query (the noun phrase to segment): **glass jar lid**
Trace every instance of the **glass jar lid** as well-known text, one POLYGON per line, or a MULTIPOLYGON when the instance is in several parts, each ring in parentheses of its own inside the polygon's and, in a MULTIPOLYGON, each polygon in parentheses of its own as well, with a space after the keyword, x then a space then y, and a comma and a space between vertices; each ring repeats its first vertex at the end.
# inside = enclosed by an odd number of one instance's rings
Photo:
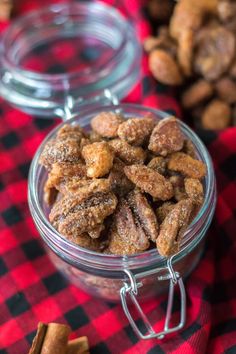
POLYGON ((141 66, 141 49, 133 27, 116 9, 102 3, 88 2, 81 2, 53 5, 30 13, 15 21, 6 31, 2 39, 0 58, 1 69, 0 76, 0 93, 2 97, 20 109, 29 113, 44 116, 65 115, 65 107, 68 107, 68 101, 74 107, 81 103, 104 97, 116 97, 120 99, 124 98, 138 79, 141 66))

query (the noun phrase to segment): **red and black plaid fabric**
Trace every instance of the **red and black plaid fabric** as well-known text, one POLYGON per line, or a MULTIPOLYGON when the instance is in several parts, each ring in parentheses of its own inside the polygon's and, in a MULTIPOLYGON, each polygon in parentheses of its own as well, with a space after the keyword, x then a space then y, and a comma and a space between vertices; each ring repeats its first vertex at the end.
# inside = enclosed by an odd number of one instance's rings
MULTIPOLYGON (((204 253, 197 267, 185 283, 187 292, 187 323, 182 331, 161 341, 156 340, 140 341, 133 332, 124 314, 120 304, 112 304, 93 298, 67 282, 51 263, 41 244, 27 206, 27 176, 31 160, 37 148, 47 134, 57 122, 33 117, 16 110, 1 99, 0 104, 0 319, 0 354, 27 354, 39 321, 68 323, 73 331, 73 337, 87 335, 89 339, 92 354, 130 354, 143 353, 154 354, 171 353, 175 354, 210 353, 223 353, 232 354, 236 353, 236 273, 235 269, 236 249, 235 235, 236 225, 235 219, 236 211, 236 128, 230 128, 220 134, 210 133, 201 136, 207 144, 214 162, 218 188, 218 202, 215 217, 209 232, 204 253)), ((143 59, 143 78, 127 99, 180 114, 178 106, 165 87, 155 84, 147 70, 147 58, 143 59)), ((143 304, 145 312, 154 324, 157 331, 163 328, 164 310, 166 303, 166 295, 143 304)), ((140 38, 143 39, 150 31, 139 0, 128 1, 129 10, 122 5, 122 11, 126 14, 132 10, 132 16, 138 26, 140 38)), ((45 0, 26 0, 17 3, 18 14, 49 3, 45 0)), ((60 66, 48 69, 54 72, 60 70, 60 66)), ((41 65, 40 60, 35 58, 36 67, 41 65)), ((174 306, 174 313, 178 314, 178 306, 174 306)), ((0 29, 6 28, 7 24, 1 24, 0 29)), ((140 318, 135 319, 140 324, 140 318)))

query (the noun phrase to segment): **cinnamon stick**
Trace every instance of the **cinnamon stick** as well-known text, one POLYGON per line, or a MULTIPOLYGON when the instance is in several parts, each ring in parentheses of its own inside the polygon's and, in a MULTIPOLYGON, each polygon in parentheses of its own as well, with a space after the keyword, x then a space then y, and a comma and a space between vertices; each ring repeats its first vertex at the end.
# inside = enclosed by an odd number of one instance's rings
POLYGON ((69 327, 66 325, 59 324, 55 323, 49 323, 47 329, 44 339, 40 354, 66 354, 67 350, 67 348, 68 338, 71 331, 69 327))
POLYGON ((47 325, 41 322, 39 322, 36 335, 33 341, 29 354, 40 354, 45 335, 47 330, 47 325))
POLYGON ((67 353, 68 354, 89 354, 89 347, 88 338, 85 336, 74 339, 68 342, 67 353))

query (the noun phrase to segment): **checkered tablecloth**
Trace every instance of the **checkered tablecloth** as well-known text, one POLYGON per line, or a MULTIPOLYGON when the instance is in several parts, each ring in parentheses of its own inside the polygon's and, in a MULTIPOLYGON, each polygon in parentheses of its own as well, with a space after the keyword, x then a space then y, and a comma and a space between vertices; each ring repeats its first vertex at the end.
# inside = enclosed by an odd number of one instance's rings
MULTIPOLYGON (((197 267, 186 281, 187 301, 187 322, 185 328, 178 334, 160 341, 156 340, 142 341, 137 338, 127 321, 120 304, 110 304, 92 297, 67 282, 52 264, 43 248, 29 212, 27 201, 27 177, 31 160, 37 148, 47 134, 58 121, 41 119, 30 116, 15 109, 1 99, 0 104, 0 354, 22 354, 27 353, 35 333, 38 321, 68 323, 74 332, 72 337, 88 335, 92 354, 146 354, 160 354, 164 353, 183 354, 223 353, 232 354, 236 353, 236 217, 236 128, 230 128, 220 133, 201 134, 208 147, 214 162, 218 188, 218 202, 215 217, 209 232, 204 253, 197 267)), ((126 101, 134 101, 180 114, 178 106, 166 88, 155 83, 148 73, 146 56, 143 60, 143 76, 141 81, 129 96, 126 101)), ((121 10, 126 14, 131 12, 138 28, 140 40, 149 34, 149 28, 139 0, 130 0, 127 9, 123 4, 121 10)), ((144 303, 144 311, 153 320, 156 329, 162 329, 166 296, 144 303)), ((16 1, 18 15, 49 2, 45 0, 16 1)), ((177 316, 178 306, 174 306, 174 311, 177 316)), ((8 24, 0 24, 1 30, 8 24)))

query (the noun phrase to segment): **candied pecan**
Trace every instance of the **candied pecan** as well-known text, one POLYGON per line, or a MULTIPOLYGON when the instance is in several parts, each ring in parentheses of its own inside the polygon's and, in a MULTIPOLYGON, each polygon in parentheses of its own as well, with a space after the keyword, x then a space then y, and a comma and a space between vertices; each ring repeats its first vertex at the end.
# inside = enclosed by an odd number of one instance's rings
POLYGON ((231 115, 231 110, 230 105, 218 99, 214 99, 207 105, 203 113, 201 121, 204 129, 219 130, 223 129, 229 126, 230 125, 231 115))
POLYGON ((106 249, 105 248, 104 253, 109 253, 119 255, 129 255, 137 253, 141 252, 140 251, 135 244, 129 242, 129 240, 126 242, 123 237, 120 236, 115 227, 112 227, 109 233, 109 244, 108 249, 106 249))
POLYGON ((57 189, 61 191, 60 186, 61 184, 65 183, 70 180, 75 178, 80 180, 81 179, 85 179, 87 174, 87 170, 85 165, 81 163, 66 163, 68 162, 58 163, 59 162, 52 164, 51 169, 48 175, 47 186, 47 188, 51 188, 55 187, 57 189))
POLYGON ((174 208, 175 204, 172 202, 164 202, 161 206, 157 208, 156 213, 158 222, 161 224, 172 209, 174 208))
POLYGON ((111 189, 115 194, 119 196, 123 196, 130 192, 134 187, 133 183, 127 178, 124 172, 125 163, 120 160, 121 159, 115 158, 113 164, 113 166, 110 172, 108 179, 109 183, 110 183, 111 189))
POLYGON ((129 243, 134 244, 138 251, 142 251, 148 248, 150 244, 149 240, 155 241, 158 235, 158 225, 157 220, 155 214, 153 210, 150 206, 146 198, 142 193, 136 191, 128 194, 125 199, 121 200, 114 215, 114 225, 119 235, 124 241, 129 243))
POLYGON ((85 160, 87 168, 87 176, 90 177, 94 178, 101 177, 105 175, 109 172, 112 167, 113 163, 114 154, 112 150, 107 142, 96 142, 89 145, 86 145, 82 150, 82 155, 85 160))
POLYGON ((131 118, 127 120, 121 124, 120 125, 118 129, 118 134, 119 138, 126 141, 130 144, 137 145, 141 145, 149 138, 152 131, 156 123, 155 122, 152 117, 147 117, 145 118, 131 118))
POLYGON ((173 195, 173 188, 171 183, 163 176, 149 167, 142 165, 132 165, 124 167, 124 171, 127 177, 138 187, 142 190, 149 194, 153 197, 164 201, 170 199, 173 195))
POLYGON ((231 19, 235 17, 236 13, 236 4, 232 1, 226 0, 222 0, 218 2, 217 11, 218 9, 218 16, 221 21, 225 23, 228 23, 231 19))
POLYGON ((158 251, 163 256, 168 257, 178 252, 180 247, 180 243, 185 231, 186 231, 189 222, 193 207, 191 199, 185 199, 177 203, 173 208, 167 215, 160 227, 160 232, 156 242, 158 251))
POLYGON ((70 195, 65 195, 62 199, 55 203, 49 215, 49 219, 53 226, 63 235, 67 237, 75 237, 84 233, 84 232, 88 232, 101 225, 106 217, 114 212, 117 204, 117 200, 116 196, 112 193, 96 193, 85 198, 84 195, 76 194, 74 196, 70 195))
POLYGON ((155 49, 150 53, 149 58, 149 66, 150 70, 155 78, 156 79, 162 83, 169 85, 173 85, 173 86, 182 84, 183 80, 183 77, 177 63, 170 54, 165 51, 161 49, 155 49))
POLYGON ((180 67, 185 76, 189 77, 191 75, 192 71, 192 63, 193 51, 194 39, 193 31, 191 30, 186 30, 181 33, 181 36, 178 43, 178 47, 177 56, 180 67))
POLYGON ((137 191, 133 191, 132 193, 131 191, 127 197, 127 200, 133 212, 133 213, 139 221, 148 238, 154 242, 155 242, 158 235, 159 228, 155 214, 153 210, 149 204, 145 196, 141 192, 137 191))
POLYGON ((179 1, 176 5, 174 9, 174 11, 170 21, 170 35, 178 41, 181 36, 182 33, 187 30, 197 31, 200 27, 202 23, 204 14, 202 8, 201 8, 197 6, 193 6, 192 1, 179 1))
POLYGON ((169 160, 168 163, 168 169, 172 171, 178 172, 188 177, 200 179, 206 175, 206 168, 205 164, 201 161, 194 159, 190 156, 182 152, 176 152, 171 155, 169 160))
POLYGON ((212 84, 203 79, 201 79, 191 85, 184 93, 182 97, 182 105, 186 108, 188 109, 193 107, 203 102, 212 96, 213 92, 213 89, 212 84))
POLYGON ((91 120, 91 125, 93 130, 98 134, 103 137, 108 138, 112 138, 117 137, 117 131, 119 126, 123 121, 124 120, 122 115, 116 113, 110 112, 101 112, 91 120))
POLYGON ((164 175, 166 171, 167 162, 165 158, 160 156, 154 158, 148 163, 147 167, 148 167, 156 171, 160 174, 164 175))
POLYGON ((232 104, 232 103, 236 103, 236 86, 235 82, 228 77, 223 77, 217 81, 215 85, 215 88, 218 95, 220 99, 221 99, 227 103, 232 104))
POLYGON ((174 117, 169 117, 160 121, 157 125, 153 130, 151 135, 149 144, 148 148, 155 153, 165 156, 170 153, 181 150, 183 146, 184 141, 184 137, 180 129, 177 119, 174 117))
POLYGON ((191 140, 187 139, 183 141, 185 142, 184 143, 182 151, 183 152, 195 159, 197 157, 196 153, 196 149, 195 149, 194 145, 191 140))
POLYGON ((64 195, 71 195, 78 194, 86 196, 92 195, 92 194, 100 192, 107 192, 111 191, 111 184, 109 180, 104 178, 82 180, 79 178, 74 177, 62 183, 58 186, 58 190, 64 195))
POLYGON ((131 243, 131 244, 135 245, 136 249, 140 251, 143 251, 149 248, 150 243, 146 234, 141 225, 139 220, 133 212, 127 200, 125 198, 119 202, 116 211, 114 215, 114 224, 120 237, 127 243, 131 243))
POLYGON ((61 136, 50 140, 45 146, 43 151, 40 157, 39 163, 44 166, 48 170, 50 170, 52 165, 57 162, 59 163, 66 162, 74 163, 79 162, 81 157, 80 148, 77 138, 61 136))
POLYGON ((85 133, 82 128, 78 125, 74 126, 73 125, 65 124, 59 129, 56 136, 58 137, 56 138, 65 139, 63 140, 70 138, 77 140, 78 143, 80 143, 81 139, 85 137, 85 133))
POLYGON ((178 175, 174 175, 169 178, 169 180, 171 183, 173 187, 174 191, 174 197, 176 201, 179 201, 187 198, 187 195, 185 191, 184 183, 184 179, 182 176, 178 175))
POLYGON ((233 34, 222 26, 215 27, 211 28, 204 28, 196 38, 195 54, 194 59, 194 65, 195 71, 203 76, 207 80, 215 80, 219 78, 229 67, 234 57, 235 51, 235 38, 233 34))
POLYGON ((1 0, 0 3, 0 21, 8 21, 11 15, 11 14, 13 7, 13 0, 1 0))
POLYGON ((196 204, 202 204, 203 202, 204 193, 203 190, 203 186, 201 182, 197 179, 189 178, 185 178, 184 182, 185 188, 185 190, 189 198, 196 204))
POLYGON ((146 157, 146 152, 140 147, 138 147, 132 146, 125 141, 120 139, 116 139, 109 141, 109 143, 110 147, 111 146, 114 151, 116 156, 126 163, 128 164, 132 164, 136 163, 143 164, 146 157))

